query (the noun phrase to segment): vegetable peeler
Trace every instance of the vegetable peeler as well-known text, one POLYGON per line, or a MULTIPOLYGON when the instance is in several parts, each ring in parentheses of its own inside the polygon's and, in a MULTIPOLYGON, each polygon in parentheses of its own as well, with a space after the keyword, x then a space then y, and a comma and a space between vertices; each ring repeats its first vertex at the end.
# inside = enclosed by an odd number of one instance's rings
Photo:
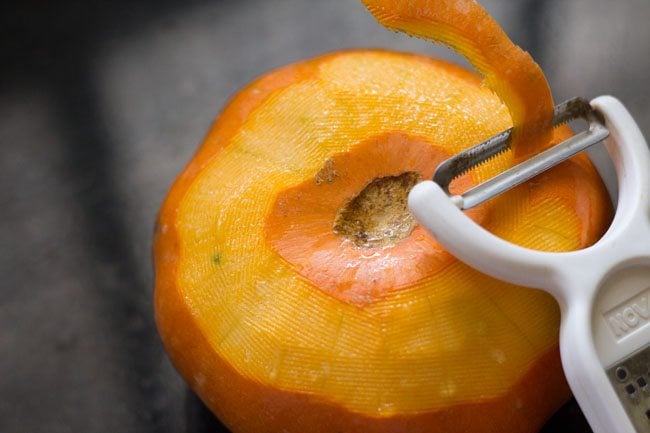
POLYGON ((588 129, 500 174, 460 195, 450 195, 448 186, 453 178, 507 149, 511 130, 502 133, 443 162, 437 170, 433 180, 417 184, 409 194, 409 207, 416 218, 448 251, 479 271, 513 284, 545 290, 557 300, 561 308, 560 353, 565 374, 576 399, 595 433, 650 433, 650 152, 638 126, 621 102, 610 96, 601 96, 589 102, 581 99, 573 99, 556 107, 554 120, 556 124, 579 118, 587 121, 588 129), (515 245, 495 236, 475 223, 462 212, 487 200, 525 181, 593 145, 603 140, 617 173, 619 197, 614 219, 606 234, 593 246, 577 251, 557 253, 536 251, 515 245))

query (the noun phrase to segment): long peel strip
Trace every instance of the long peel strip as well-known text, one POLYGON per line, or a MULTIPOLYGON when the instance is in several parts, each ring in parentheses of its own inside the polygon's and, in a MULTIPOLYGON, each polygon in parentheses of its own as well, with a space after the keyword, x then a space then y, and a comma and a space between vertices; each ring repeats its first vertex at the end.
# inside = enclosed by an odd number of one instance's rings
POLYGON ((506 105, 510 113, 514 127, 511 144, 517 158, 523 158, 547 148, 553 140, 552 122, 554 105, 551 92, 543 72, 529 54, 513 43, 494 19, 475 0, 361 0, 380 23, 390 29, 404 32, 410 35, 445 44, 466 58, 484 77, 486 83, 506 105))

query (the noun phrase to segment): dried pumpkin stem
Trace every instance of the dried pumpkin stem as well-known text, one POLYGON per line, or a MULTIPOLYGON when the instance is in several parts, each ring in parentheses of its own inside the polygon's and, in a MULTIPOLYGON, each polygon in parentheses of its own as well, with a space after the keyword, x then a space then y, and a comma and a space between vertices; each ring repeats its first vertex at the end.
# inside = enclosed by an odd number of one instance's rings
POLYGON ((360 193, 347 203, 338 211, 333 224, 333 231, 342 237, 353 241, 358 247, 390 246, 395 244, 409 236, 417 223, 407 207, 407 198, 411 188, 421 180, 421 176, 414 172, 406 172, 396 176, 388 176, 376 178, 365 187, 360 193))

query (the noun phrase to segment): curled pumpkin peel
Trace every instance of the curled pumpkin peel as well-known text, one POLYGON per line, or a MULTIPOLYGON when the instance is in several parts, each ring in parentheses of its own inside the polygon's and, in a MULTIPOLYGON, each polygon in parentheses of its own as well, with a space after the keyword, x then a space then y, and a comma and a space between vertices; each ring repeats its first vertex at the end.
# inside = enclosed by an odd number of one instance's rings
MULTIPOLYGON (((550 88, 542 71, 529 54, 513 43, 494 19, 474 0, 362 0, 371 13, 386 27, 447 45, 465 57, 483 75, 488 86, 498 95, 508 108, 515 128, 511 144, 517 156, 522 158, 539 152, 553 142, 552 120, 554 105, 550 88)), ((466 143, 468 147, 476 143, 466 143)))
MULTIPOLYGON (((383 196, 371 190, 378 179, 407 179, 409 172, 426 179, 438 160, 461 150, 468 139, 476 143, 512 125, 507 109, 473 74, 453 65, 419 56, 381 51, 355 51, 328 55, 270 72, 237 95, 218 119, 197 154, 175 183, 161 210, 155 242, 156 274, 156 318, 163 342, 177 368, 207 405, 234 433, 273 432, 534 432, 569 395, 556 350, 560 311, 545 293, 513 287, 491 279, 458 262, 417 226, 398 240, 360 246, 334 229, 338 218, 348 218, 349 203, 383 196)), ((609 215, 606 194, 589 160, 580 156, 562 165, 538 181, 524 185, 476 209, 474 219, 504 239, 533 248, 556 251, 578 249, 595 242, 607 226, 609 215)), ((510 155, 501 155, 462 180, 468 186, 510 166, 510 155)), ((375 201, 371 220, 383 222, 381 200, 375 201)), ((566 128, 555 132, 567 137, 566 128)))

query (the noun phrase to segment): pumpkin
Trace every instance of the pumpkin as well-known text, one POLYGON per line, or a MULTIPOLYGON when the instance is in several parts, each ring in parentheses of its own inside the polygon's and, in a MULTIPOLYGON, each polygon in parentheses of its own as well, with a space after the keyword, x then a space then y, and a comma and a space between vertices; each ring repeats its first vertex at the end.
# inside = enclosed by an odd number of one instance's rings
MULTIPOLYGON (((419 55, 373 50, 336 52, 281 68, 254 81, 234 97, 216 121, 196 155, 174 183, 157 219, 154 249, 156 273, 155 306, 158 329, 173 363, 200 398, 234 433, 533 432, 571 395, 561 370, 558 350, 559 308, 544 292, 511 286, 481 274, 455 259, 415 222, 405 205, 409 189, 421 179, 428 179, 439 162, 512 126, 511 111, 475 74, 449 63, 419 55)), ((506 240, 538 250, 567 251, 586 247, 602 236, 611 216, 606 191, 586 156, 579 156, 469 212, 470 218, 506 240)), ((461 191, 512 165, 516 152, 500 155, 457 180, 451 188, 461 191)), ((544 132, 555 142, 571 135, 567 127, 544 132)), ((533 117, 540 119, 547 115, 545 105, 533 117)))

